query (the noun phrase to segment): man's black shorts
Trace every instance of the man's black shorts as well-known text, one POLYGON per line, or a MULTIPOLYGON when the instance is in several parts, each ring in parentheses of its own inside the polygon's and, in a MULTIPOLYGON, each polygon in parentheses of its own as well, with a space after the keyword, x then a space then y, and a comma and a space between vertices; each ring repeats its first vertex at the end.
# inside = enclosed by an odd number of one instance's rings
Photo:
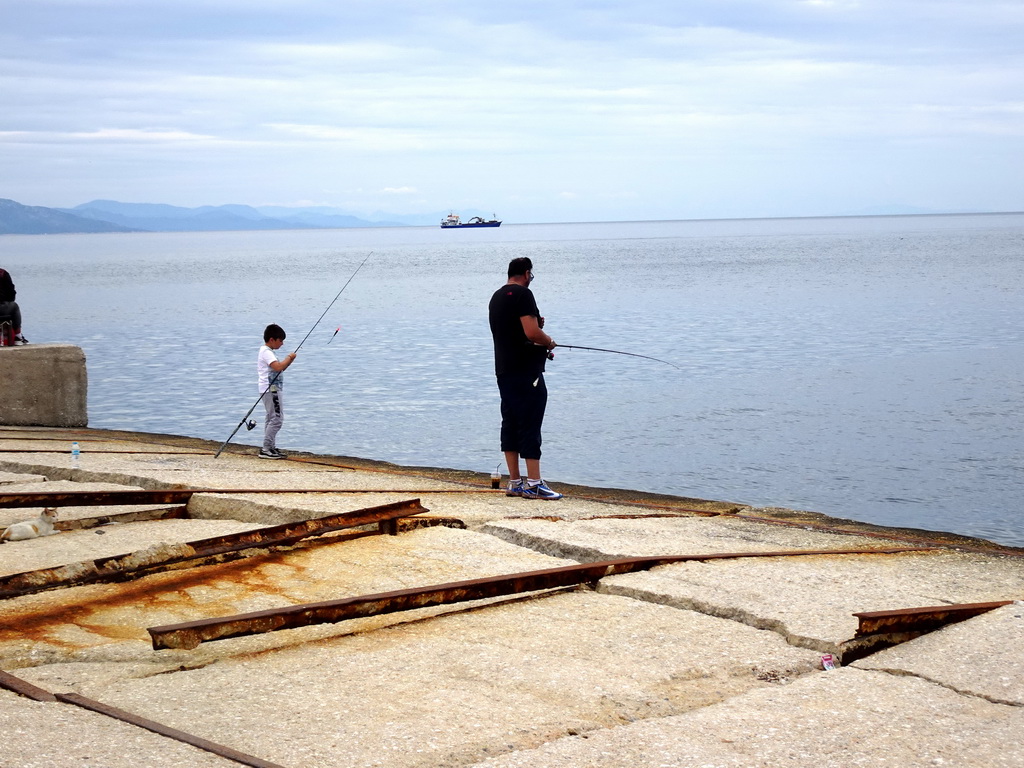
POLYGON ((543 374, 503 374, 496 377, 501 398, 501 410, 502 420, 500 436, 501 450, 517 452, 522 459, 541 459, 541 429, 547 401, 547 391, 543 374))

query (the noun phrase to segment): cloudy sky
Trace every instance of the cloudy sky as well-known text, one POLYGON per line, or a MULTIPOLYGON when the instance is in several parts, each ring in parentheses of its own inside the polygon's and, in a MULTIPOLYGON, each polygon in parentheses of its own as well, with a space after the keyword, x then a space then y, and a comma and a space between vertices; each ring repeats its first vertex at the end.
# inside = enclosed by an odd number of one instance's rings
POLYGON ((363 213, 482 209, 514 222, 830 215, 900 209, 928 211, 1024 211, 1024 2, 985 0, 564 0, 498 2, 354 0, 0 0, 0 195, 28 205, 70 206, 98 198, 192 206, 227 203, 336 206, 363 213))

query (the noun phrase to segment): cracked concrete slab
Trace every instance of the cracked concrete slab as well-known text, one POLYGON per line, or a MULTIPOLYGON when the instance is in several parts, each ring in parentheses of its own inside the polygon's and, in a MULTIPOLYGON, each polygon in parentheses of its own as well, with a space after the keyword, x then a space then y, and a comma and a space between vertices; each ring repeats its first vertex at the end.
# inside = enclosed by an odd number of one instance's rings
MULTIPOLYGON (((777 636, 728 621, 580 589, 448 614, 440 621, 415 621, 370 632, 352 633, 300 647, 221 660, 195 670, 102 682, 94 678, 74 685, 83 694, 289 766, 429 766, 466 764, 498 751, 529 748, 570 732, 588 732, 689 711, 754 688, 778 688, 778 681, 808 673, 817 662, 816 654, 786 645, 777 636), (264 724, 273 722, 274 739, 263 739, 264 724)), ((53 687, 54 679, 37 667, 34 683, 53 687)), ((64 667, 64 679, 75 672, 64 667)))
POLYGON ((456 517, 472 529, 497 520, 527 518, 554 514, 564 520, 580 520, 592 517, 644 514, 634 506, 613 504, 596 500, 569 498, 555 505, 509 497, 484 487, 435 479, 411 470, 377 471, 341 468, 304 461, 262 462, 249 455, 225 454, 216 460, 210 455, 177 455, 83 454, 80 470, 67 469, 67 458, 60 454, 8 454, 8 467, 45 473, 53 477, 75 480, 81 488, 115 484, 153 489, 169 488, 338 489, 368 491, 365 495, 346 494, 333 497, 317 494, 289 496, 198 494, 189 501, 188 510, 193 517, 233 518, 274 524, 371 506, 413 496, 421 489, 423 502, 435 516, 456 517), (379 489, 408 490, 409 494, 381 494, 379 489), (465 494, 474 489, 480 493, 465 494))
POLYGON ((106 768, 138 768, 141 764, 151 768, 237 768, 238 763, 79 707, 61 703, 31 701, 5 691, 0 691, 0 733, 2 737, 2 765, 14 768, 63 768, 73 766, 102 766, 106 768))
MULTIPOLYGON (((453 488, 451 484, 434 483, 432 488, 423 482, 408 492, 384 492, 372 490, 373 478, 359 477, 356 482, 348 482, 349 487, 360 489, 368 486, 366 493, 322 494, 195 494, 188 503, 188 511, 193 517, 259 520, 272 524, 313 517, 318 517, 417 497, 429 511, 425 516, 456 519, 472 530, 479 530, 492 521, 536 514, 539 503, 492 493, 482 490, 478 493, 464 493, 464 488, 453 488)), ((605 503, 577 501, 572 507, 580 514, 612 514, 605 503)))
MULTIPOLYGON (((374 505, 419 494, 382 494, 381 489, 444 490, 421 497, 431 516, 458 518, 469 528, 426 528, 392 536, 332 534, 245 560, 157 574, 129 583, 92 585, 6 600, 0 634, 0 666, 48 690, 73 691, 289 766, 590 766, 705 765, 710 766, 1021 765, 1021 746, 1012 743, 1022 709, 979 698, 993 692, 1016 704, 1020 676, 1015 657, 978 658, 966 648, 989 649, 986 638, 935 633, 934 649, 885 658, 886 673, 862 665, 819 673, 820 655, 854 634, 854 611, 1019 598, 1024 570, 1019 559, 945 549, 927 554, 801 557, 688 563, 604 579, 595 590, 580 588, 431 608, 203 644, 193 651, 153 651, 145 627, 350 596, 634 555, 892 547, 899 543, 871 526, 842 532, 809 529, 815 523, 855 529, 857 524, 776 510, 763 513, 796 525, 771 525, 725 503, 706 503, 719 517, 705 517, 685 508, 701 500, 657 499, 647 508, 630 491, 604 501, 581 494, 556 503, 530 502, 483 490, 462 494, 483 477, 456 471, 393 467, 346 459, 352 470, 305 461, 261 462, 252 455, 85 453, 78 471, 61 454, 0 454, 0 470, 137 487, 351 488, 359 494, 195 494, 188 508, 202 520, 113 525, 90 541, 63 534, 26 543, 84 551, 110 536, 181 541, 202 537, 178 523, 254 526, 374 505), (1000 665, 1015 681, 998 689, 1000 665)), ((993 630, 991 641, 1019 657, 1012 624, 993 630)), ((108 768, 157 763, 149 747, 108 768)), ((154 436, 137 436, 124 445, 161 446, 154 436)), ((18 554, 13 544, 2 546, 0 564, 18 554)), ((184 448, 203 442, 167 437, 184 448)))
POLYGON ((4 493, 15 492, 10 490, 9 486, 16 486, 46 482, 47 478, 43 475, 17 472, 0 471, 0 487, 4 493))
POLYGON ((849 668, 807 676, 785 686, 754 690, 718 704, 673 717, 649 719, 621 727, 559 739, 533 750, 509 752, 475 764, 473 768, 653 768, 696 766, 703 768, 777 768, 781 766, 813 766, 817 768, 849 768, 853 766, 889 766, 897 768, 920 766, 955 766, 959 768, 1017 768, 1024 763, 1024 745, 1018 737, 1024 727, 1024 710, 961 695, 919 679, 849 668))
POLYGON ((254 529, 263 526, 234 520, 205 520, 171 519, 106 525, 98 528, 63 531, 40 538, 4 543, 0 552, 0 576, 125 554, 149 548, 155 545, 186 542, 254 529))
MULTIPOLYGON (((1 493, 24 493, 88 491, 138 490, 142 487, 138 485, 103 482, 76 482, 65 480, 48 481, 44 477, 42 482, 29 482, 12 484, 0 487, 1 493)), ((124 513, 160 509, 165 509, 167 505, 126 505, 114 507, 106 506, 66 506, 59 508, 59 520, 75 520, 124 513)), ((0 508, 0 528, 22 520, 26 520, 38 516, 44 507, 0 508)))
MULTIPOLYGON (((828 653, 839 653, 841 644, 854 636, 858 623, 852 613, 952 603, 1013 599, 1024 593, 1024 572, 1018 559, 939 550, 920 553, 759 558, 671 564, 649 571, 605 578, 599 590, 721 616, 778 632, 796 644, 828 653)), ((486 525, 480 530, 550 555, 586 561, 638 556, 794 550, 878 549, 896 546, 898 541, 761 523, 720 515, 710 518, 600 519, 570 523, 539 520, 507 520, 486 525)))
POLYGON ((600 583, 600 590, 704 612, 779 632, 791 642, 826 653, 841 653, 841 644, 854 637, 859 622, 852 614, 859 612, 1012 599, 1024 591, 1024 572, 1018 559, 943 551, 886 555, 846 555, 751 559, 673 564, 645 572, 608 577, 600 583))
POLYGON ((196 454, 196 449, 176 447, 169 445, 160 445, 140 446, 138 442, 114 440, 97 440, 88 438, 71 436, 60 438, 20 438, 16 439, 0 434, 0 448, 9 453, 30 453, 58 457, 57 461, 65 466, 69 466, 72 441, 78 441, 81 453, 94 453, 100 455, 112 453, 135 454, 142 455, 148 453, 171 454, 196 454))
POLYGON ((82 484, 112 483, 152 489, 175 488, 331 489, 366 490, 367 494, 357 498, 345 493, 346 500, 313 494, 303 499, 299 494, 286 498, 256 494, 247 496, 214 494, 196 495, 187 506, 194 517, 234 517, 245 520, 263 520, 267 525, 370 506, 416 495, 422 489, 424 503, 436 516, 457 517, 472 529, 493 521, 555 515, 564 521, 645 513, 636 507, 582 498, 568 498, 554 505, 508 497, 483 486, 440 480, 411 470, 377 471, 341 468, 304 461, 262 462, 249 455, 225 454, 216 460, 210 455, 122 455, 83 454, 80 470, 68 470, 66 456, 45 454, 9 455, 6 466, 24 471, 35 471, 82 484), (405 495, 389 495, 384 502, 380 489, 410 492, 405 495), (474 489, 480 494, 464 494, 474 489))
POLYGON ((257 522, 268 526, 327 516, 417 498, 416 494, 409 493, 367 494, 293 494, 284 493, 270 495, 258 494, 208 494, 196 493, 188 502, 188 512, 194 518, 235 520, 257 522))
MULTIPOLYGON (((395 536, 365 536, 357 539, 338 533, 311 539, 285 551, 257 555, 244 560, 155 574, 123 584, 97 584, 44 592, 3 601, 5 621, 0 627, 0 667, 7 669, 73 661, 196 664, 223 657, 254 652, 410 620, 402 613, 204 644, 194 651, 152 651, 147 627, 468 579, 558 566, 566 563, 477 533, 447 528, 426 528, 395 536)), ((152 524, 159 533, 169 523, 199 523, 249 528, 253 526, 229 521, 162 521, 152 524)), ((408 614, 418 618, 452 609, 441 607, 408 614)))
POLYGON ((990 701, 1024 707, 1024 602, 1017 602, 962 622, 948 626, 895 647, 884 650, 854 663, 854 667, 908 675, 915 675, 963 693, 981 697, 990 701))
POLYGON ((182 462, 189 465, 170 470, 133 461, 129 471, 146 478, 159 487, 177 486, 195 488, 260 489, 313 489, 372 490, 387 488, 401 491, 420 488, 439 489, 452 488, 451 484, 426 478, 411 476, 395 476, 291 461, 286 462, 245 460, 246 467, 219 465, 209 466, 209 462, 223 462, 205 457, 200 467, 196 461, 182 462))
POLYGON ((212 455, 176 454, 172 452, 152 454, 104 453, 82 453, 79 469, 70 468, 68 456, 60 454, 13 453, 0 455, 0 469, 47 475, 52 480, 72 480, 82 482, 103 482, 140 485, 145 488, 220 487, 277 487, 276 481, 287 482, 287 478, 302 476, 305 481, 316 473, 338 473, 346 471, 318 465, 293 462, 259 462, 255 457, 226 454, 216 460, 212 455))
MULTIPOLYGON (((694 514, 686 511, 666 512, 645 510, 637 505, 611 502, 595 498, 569 496, 554 502, 532 500, 505 496, 503 491, 475 500, 473 506, 467 505, 460 511, 461 519, 472 529, 484 530, 489 524, 505 521, 535 522, 556 525, 562 522, 586 521, 595 518, 644 518, 656 514, 667 517, 690 518, 694 514)), ((494 530, 486 530, 490 534, 495 535, 494 530)))
POLYGON ((800 549, 813 550, 823 549, 888 548, 900 544, 890 539, 805 529, 798 526, 774 525, 723 515, 715 517, 657 517, 626 519, 592 519, 575 521, 521 520, 503 520, 486 525, 480 530, 519 545, 558 556, 583 561, 593 561, 637 556, 737 552, 759 552, 800 549))

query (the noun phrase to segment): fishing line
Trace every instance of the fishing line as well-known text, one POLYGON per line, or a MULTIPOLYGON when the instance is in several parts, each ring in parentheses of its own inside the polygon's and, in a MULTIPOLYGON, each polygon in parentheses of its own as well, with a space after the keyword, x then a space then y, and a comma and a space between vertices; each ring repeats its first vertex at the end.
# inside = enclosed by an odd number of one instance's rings
POLYGON ((584 350, 618 354, 642 358, 666 364, 671 366, 679 370, 683 369, 679 366, 666 360, 650 356, 634 353, 616 350, 583 346, 577 346, 557 343, 555 347, 560 348, 584 350))
POLYGON ((357 267, 338 293, 330 303, 294 351, 295 353, 302 346, 329 311, 333 305, 348 286, 361 268, 373 253, 372 250, 357 267))
MULTIPOLYGON (((256 425, 255 421, 248 421, 249 417, 276 381, 280 375, 281 371, 274 371, 269 380, 267 389, 263 391, 252 407, 248 410, 236 427, 216 452, 213 458, 218 458, 225 448, 242 426, 246 426, 248 430, 252 430, 256 425)), ((296 354, 326 315, 362 267, 373 253, 372 250, 357 267, 327 307, 292 353, 296 354)))

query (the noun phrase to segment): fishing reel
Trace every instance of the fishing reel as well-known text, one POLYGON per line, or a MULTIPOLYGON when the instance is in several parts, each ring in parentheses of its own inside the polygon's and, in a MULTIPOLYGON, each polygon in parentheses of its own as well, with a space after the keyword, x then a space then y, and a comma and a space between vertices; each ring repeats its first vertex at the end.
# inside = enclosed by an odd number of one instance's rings
POLYGON ((257 425, 257 421, 249 419, 245 424, 247 431, 252 431, 257 425))

